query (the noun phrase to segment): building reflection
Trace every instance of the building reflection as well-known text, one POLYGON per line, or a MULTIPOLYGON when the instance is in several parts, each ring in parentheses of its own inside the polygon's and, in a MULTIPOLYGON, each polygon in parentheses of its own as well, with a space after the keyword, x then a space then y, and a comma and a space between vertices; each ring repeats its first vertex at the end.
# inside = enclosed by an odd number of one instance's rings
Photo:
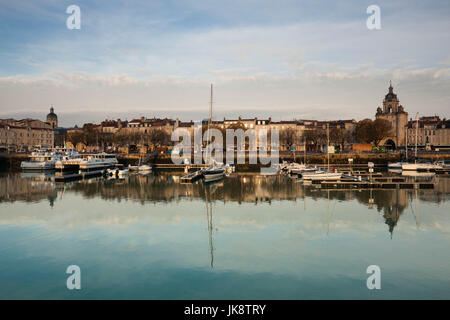
MULTIPOLYGON (((283 175, 275 176, 263 176, 255 174, 233 175, 214 185, 205 184, 200 181, 192 184, 185 184, 179 183, 177 175, 167 174, 134 175, 122 180, 98 178, 68 183, 55 183, 52 175, 46 174, 35 174, 11 173, 0 177, 0 202, 8 202, 21 201, 30 202, 47 201, 51 207, 58 201, 58 196, 66 192, 78 194, 85 198, 98 198, 117 201, 130 200, 138 202, 143 205, 150 202, 168 202, 191 201, 200 199, 206 202, 208 230, 210 238, 211 262, 213 267, 212 222, 212 203, 219 201, 224 203, 231 202, 239 203, 270 204, 274 201, 303 201, 306 210, 307 206, 307 200, 312 201, 327 199, 331 201, 356 201, 370 208, 376 209, 384 219, 391 236, 408 206, 424 201, 438 203, 449 200, 450 190, 450 178, 439 177, 439 182, 434 190, 336 190, 324 191, 312 186, 305 186, 283 175)), ((414 210, 416 221, 418 226, 418 211, 414 210)))
POLYGON ((57 197, 57 192, 52 175, 47 173, 17 173, 15 174, 8 174, 0 176, 0 203, 5 202, 13 202, 17 201, 32 202, 37 202, 47 198, 52 208, 57 197))

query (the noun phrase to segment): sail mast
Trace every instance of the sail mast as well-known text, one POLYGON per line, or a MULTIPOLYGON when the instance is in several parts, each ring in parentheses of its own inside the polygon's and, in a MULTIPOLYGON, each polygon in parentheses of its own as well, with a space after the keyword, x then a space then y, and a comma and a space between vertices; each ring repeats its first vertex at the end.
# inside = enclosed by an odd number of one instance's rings
POLYGON ((407 123, 406 130, 406 138, 405 136, 406 142, 406 150, 405 155, 406 161, 408 158, 408 125, 407 123))
POLYGON ((330 172, 329 167, 329 123, 327 123, 327 149, 326 147, 327 155, 327 171, 330 172))
POLYGON ((213 84, 211 83, 210 104, 209 122, 209 126, 212 122, 212 116, 213 100, 213 84))
MULTIPOLYGON (((209 131, 212 121, 212 115, 213 97, 213 85, 211 82, 210 101, 210 105, 209 116, 207 126, 207 148, 209 148, 211 136, 210 138, 210 131, 209 131)), ((209 163, 210 161, 210 157, 207 157, 209 158, 204 160, 209 163)))
POLYGON ((417 148, 418 132, 418 125, 419 127, 418 118, 419 120, 418 115, 418 111, 416 114, 416 127, 415 144, 415 164, 417 161, 417 148))

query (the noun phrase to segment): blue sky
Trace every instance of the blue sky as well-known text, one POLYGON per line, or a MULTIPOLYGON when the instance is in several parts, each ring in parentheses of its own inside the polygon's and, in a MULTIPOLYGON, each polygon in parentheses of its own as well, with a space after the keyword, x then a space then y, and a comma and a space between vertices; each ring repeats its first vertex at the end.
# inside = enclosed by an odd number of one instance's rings
POLYGON ((376 107, 380 105, 390 79, 406 110, 412 116, 416 113, 450 117, 450 3, 446 1, 292 1, 243 0, 203 1, 199 0, 171 1, 55 1, 0 1, 0 117, 17 116, 44 117, 50 105, 54 105, 63 125, 120 117, 179 115, 184 120, 203 118, 207 113, 210 82, 215 84, 215 117, 254 116, 272 116, 279 119, 307 118, 324 119, 373 117, 376 107), (81 30, 66 29, 66 8, 73 3, 81 8, 81 30), (381 7, 381 30, 367 30, 367 7, 373 3, 381 7))

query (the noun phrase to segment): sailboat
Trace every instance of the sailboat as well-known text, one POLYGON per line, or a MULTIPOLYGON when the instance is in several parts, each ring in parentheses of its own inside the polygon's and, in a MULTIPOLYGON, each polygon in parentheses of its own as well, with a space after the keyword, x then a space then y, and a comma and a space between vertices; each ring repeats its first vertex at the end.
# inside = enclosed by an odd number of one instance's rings
POLYGON ((303 172, 302 176, 304 180, 318 181, 333 180, 338 180, 342 177, 342 173, 336 172, 330 172, 329 165, 329 152, 328 147, 330 143, 329 142, 329 125, 327 122, 327 171, 317 170, 318 171, 308 172, 303 172))
MULTIPOLYGON (((211 166, 203 170, 202 171, 203 176, 205 182, 209 182, 218 180, 222 179, 225 175, 227 169, 223 166, 219 166, 213 159, 211 162, 211 159, 207 159, 211 164, 211 166)), ((211 138, 209 134, 210 125, 212 121, 212 117, 213 95, 213 84, 211 84, 211 91, 210 110, 208 122, 208 135, 207 142, 210 143, 210 138, 211 138)))
POLYGON ((443 167, 439 164, 434 164, 428 161, 424 161, 420 162, 417 161, 417 145, 419 121, 418 113, 416 113, 416 124, 415 145, 415 159, 414 163, 402 163, 401 167, 403 171, 433 171, 437 169, 442 169, 443 167))

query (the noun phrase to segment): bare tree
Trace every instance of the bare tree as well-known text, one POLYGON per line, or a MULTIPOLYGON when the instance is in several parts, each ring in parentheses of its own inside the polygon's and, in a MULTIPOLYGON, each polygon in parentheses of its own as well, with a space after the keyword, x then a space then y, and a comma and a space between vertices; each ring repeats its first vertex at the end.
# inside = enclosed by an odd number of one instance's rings
POLYGON ((377 119, 373 121, 369 119, 365 119, 357 123, 355 130, 356 138, 359 142, 366 143, 372 143, 376 146, 378 146, 380 142, 391 134, 392 127, 389 121, 382 119, 377 119))
POLYGON ((288 150, 289 150, 298 143, 298 135, 295 129, 291 128, 287 128, 280 131, 279 136, 280 143, 288 150))

